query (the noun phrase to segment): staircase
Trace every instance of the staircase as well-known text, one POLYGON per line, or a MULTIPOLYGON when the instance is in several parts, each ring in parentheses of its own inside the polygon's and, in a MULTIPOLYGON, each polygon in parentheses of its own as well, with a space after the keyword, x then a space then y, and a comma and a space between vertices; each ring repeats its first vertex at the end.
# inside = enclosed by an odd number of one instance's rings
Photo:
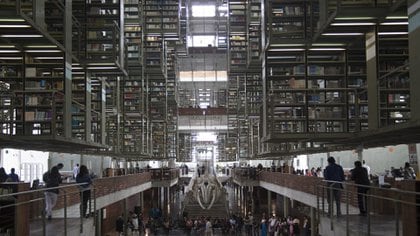
POLYGON ((226 205, 222 203, 216 203, 209 209, 202 209, 198 203, 191 203, 187 205, 186 205, 183 212, 187 212, 189 218, 209 217, 222 219, 228 217, 228 213, 226 205))

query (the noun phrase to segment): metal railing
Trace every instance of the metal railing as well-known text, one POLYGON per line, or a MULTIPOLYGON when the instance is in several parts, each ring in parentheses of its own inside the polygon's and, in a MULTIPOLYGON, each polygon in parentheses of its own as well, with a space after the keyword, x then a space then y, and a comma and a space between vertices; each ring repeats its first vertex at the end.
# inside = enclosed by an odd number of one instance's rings
POLYGON ((416 182, 408 180, 399 183, 395 182, 399 188, 385 188, 381 187, 360 185, 349 182, 324 181, 316 186, 317 208, 317 213, 316 217, 319 225, 322 217, 328 217, 330 230, 334 230, 337 224, 343 225, 342 219, 344 219, 344 223, 346 235, 355 234, 350 226, 355 217, 362 217, 362 225, 363 229, 356 230, 363 230, 364 235, 376 235, 384 231, 378 225, 388 224, 387 231, 387 235, 417 235, 418 231, 418 227, 413 227, 416 223, 416 215, 411 214, 420 208, 420 193, 411 191, 403 190, 416 185, 416 182), (340 215, 334 213, 334 208, 337 212, 333 194, 334 189, 340 193, 340 206, 346 210, 340 215), (360 214, 358 207, 358 195, 365 199, 366 209, 366 214, 360 214), (359 194, 357 190, 360 187, 368 188, 367 194, 359 194), (342 184, 342 188, 336 184, 342 184), (413 221, 409 221, 411 217, 413 221))
MULTIPOLYGON (((38 231, 41 229, 31 229, 37 227, 42 226, 41 235, 47 235, 47 218, 45 212, 45 196, 43 193, 53 190, 62 191, 58 196, 54 211, 54 218, 63 219, 63 235, 68 235, 68 224, 69 218, 74 218, 69 215, 69 208, 81 202, 84 190, 81 186, 88 183, 67 184, 63 186, 48 188, 43 188, 30 190, 20 189, 24 191, 18 191, 19 184, 29 189, 29 183, 2 183, 0 185, 4 193, 0 195, 0 214, 4 217, 11 217, 12 219, 9 225, 5 222, 0 222, 0 233, 6 233, 6 235, 19 235, 23 233, 29 235, 33 231, 38 231), (28 226, 28 222, 35 222, 35 224, 28 226)), ((88 202, 87 214, 96 217, 96 190, 93 184, 90 186, 91 196, 88 202)), ((79 210, 79 232, 83 234, 83 224, 85 216, 82 210, 82 204, 80 204, 79 210)))

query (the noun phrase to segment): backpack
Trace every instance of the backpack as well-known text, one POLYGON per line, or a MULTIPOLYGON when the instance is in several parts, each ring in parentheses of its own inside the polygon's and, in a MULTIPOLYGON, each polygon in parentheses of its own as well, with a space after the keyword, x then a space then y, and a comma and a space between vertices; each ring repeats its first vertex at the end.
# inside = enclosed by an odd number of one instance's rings
POLYGON ((44 183, 48 183, 50 178, 50 172, 48 171, 44 173, 42 177, 44 183))

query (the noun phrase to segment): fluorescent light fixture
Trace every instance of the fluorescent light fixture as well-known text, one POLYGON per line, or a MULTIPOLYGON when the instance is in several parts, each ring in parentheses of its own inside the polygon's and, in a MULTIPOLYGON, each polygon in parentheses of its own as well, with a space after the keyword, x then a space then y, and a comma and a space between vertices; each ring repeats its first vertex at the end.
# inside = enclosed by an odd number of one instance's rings
POLYGON ((2 34, 4 35, 0 35, 0 37, 7 38, 39 38, 44 36, 37 34, 25 34, 21 35, 9 34, 2 34))
POLYGON ((304 44, 271 44, 270 47, 295 47, 304 46, 304 44))
POLYGON ((34 59, 45 60, 60 60, 64 58, 62 57, 50 57, 44 56, 46 57, 34 57, 34 59))
POLYGON ((296 56, 268 56, 267 59, 296 59, 296 56))
POLYGON ((55 53, 62 52, 61 50, 45 49, 46 50, 41 49, 37 50, 32 50, 32 49, 30 50, 26 50, 27 53, 55 53))
POLYGON ((370 25, 374 25, 377 23, 371 22, 341 22, 339 23, 333 23, 330 25, 335 26, 363 26, 370 25))
POLYGON ((406 35, 409 33, 407 32, 378 32, 378 35, 406 35))
POLYGON ((55 45, 29 45, 24 47, 28 48, 57 48, 57 46, 55 45))
POLYGON ((330 46, 334 46, 332 47, 339 46, 345 46, 345 44, 341 43, 315 43, 311 45, 314 46, 322 46, 320 47, 324 46, 328 46, 326 47, 330 46))
POLYGON ((408 19, 408 16, 387 16, 386 19, 408 19))
POLYGON ((382 22, 384 23, 380 23, 380 25, 408 25, 408 22, 382 22))
POLYGON ((267 51, 278 52, 285 51, 283 52, 290 51, 303 51, 306 49, 300 48, 272 48, 274 49, 270 49, 267 51))
POLYGON ((15 48, 15 46, 13 45, 0 45, 0 48, 15 48))
POLYGON ((5 50, 0 50, 0 53, 17 53, 21 52, 18 50, 9 49, 5 50))
POLYGON ((312 48, 308 50, 312 51, 342 51, 346 49, 344 48, 312 48))
POLYGON ((0 57, 0 60, 21 60, 24 58, 20 57, 0 57))
POLYGON ((114 66, 114 63, 88 63, 89 66, 114 66))
POLYGON ((88 69, 95 70, 100 70, 104 69, 102 70, 113 69, 117 69, 117 67, 115 66, 104 66, 102 67, 88 67, 88 69))
POLYGON ((21 18, 0 18, 0 22, 24 22, 25 20, 21 18))
POLYGON ((377 18, 374 17, 339 17, 335 18, 335 20, 372 20, 377 18))
POLYGON ((18 25, 20 24, 14 25, 1 25, 0 23, 0 28, 29 28, 32 26, 28 25, 18 25))
POLYGON ((324 33, 321 35, 328 36, 354 36, 365 35, 362 33, 324 33))

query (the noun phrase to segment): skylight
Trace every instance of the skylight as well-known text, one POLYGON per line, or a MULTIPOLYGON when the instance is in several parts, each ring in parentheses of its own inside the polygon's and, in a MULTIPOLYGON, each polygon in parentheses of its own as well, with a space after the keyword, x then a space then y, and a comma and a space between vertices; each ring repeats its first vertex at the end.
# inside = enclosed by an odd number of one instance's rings
POLYGON ((192 8, 192 16, 195 17, 215 17, 215 9, 216 11, 215 5, 193 5, 192 8))

